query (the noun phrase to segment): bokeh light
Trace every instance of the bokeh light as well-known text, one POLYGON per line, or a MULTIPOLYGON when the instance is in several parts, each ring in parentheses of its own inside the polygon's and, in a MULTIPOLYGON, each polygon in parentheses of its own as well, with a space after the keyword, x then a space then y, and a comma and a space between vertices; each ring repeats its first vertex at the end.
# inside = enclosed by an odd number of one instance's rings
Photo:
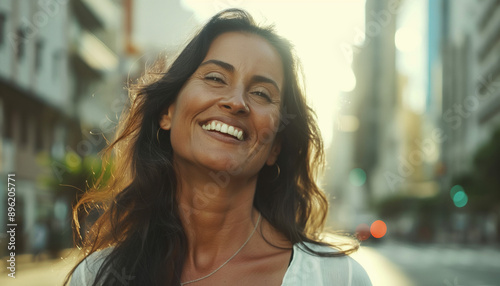
POLYGON ((368 239, 370 236, 370 228, 367 224, 363 223, 361 224, 359 224, 356 228, 356 236, 358 240, 362 241, 368 239))
POLYGON ((468 201, 468 197, 464 191, 458 191, 453 198, 453 203, 454 201, 455 206, 460 208, 465 206, 466 205, 468 201))
POLYGON ((352 185, 357 186, 361 186, 365 184, 366 180, 366 174, 364 170, 360 168, 354 168, 349 174, 349 180, 352 185))
POLYGON ((463 187, 459 185, 456 185, 452 187, 450 191, 450 196, 453 200, 455 196, 458 192, 464 192, 464 191, 463 187))
POLYGON ((397 49, 403 52, 413 52, 419 48, 423 44, 423 40, 418 30, 418 27, 414 25, 407 25, 409 26, 402 27, 397 30, 395 34, 395 45, 397 49))
POLYGON ((385 223, 381 220, 375 220, 377 221, 373 222, 370 228, 371 235, 376 238, 379 238, 384 237, 387 231, 387 227, 385 223))
POLYGON ((465 206, 468 202, 468 197, 464 190, 462 186, 458 185, 456 185, 452 187, 450 191, 450 196, 452 199, 455 206, 460 208, 465 206))
POLYGON ((65 162, 68 168, 69 168, 73 171, 74 171, 78 170, 81 165, 82 161, 80 156, 76 153, 72 151, 70 151, 66 153, 65 158, 65 162))

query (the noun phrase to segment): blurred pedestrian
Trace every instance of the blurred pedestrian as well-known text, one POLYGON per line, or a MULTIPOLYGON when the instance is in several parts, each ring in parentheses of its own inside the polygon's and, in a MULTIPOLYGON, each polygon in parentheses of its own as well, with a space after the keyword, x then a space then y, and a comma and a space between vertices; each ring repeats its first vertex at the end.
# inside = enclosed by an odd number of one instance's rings
POLYGON ((49 232, 47 225, 47 222, 44 220, 38 220, 35 224, 32 231, 32 255, 33 253, 32 260, 34 262, 40 260, 40 256, 43 251, 47 249, 47 245, 49 232))

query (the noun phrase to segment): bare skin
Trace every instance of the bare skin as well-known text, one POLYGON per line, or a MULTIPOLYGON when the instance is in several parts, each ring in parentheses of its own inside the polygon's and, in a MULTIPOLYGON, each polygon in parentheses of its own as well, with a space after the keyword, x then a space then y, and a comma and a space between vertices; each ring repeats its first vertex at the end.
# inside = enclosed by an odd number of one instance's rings
MULTIPOLYGON (((272 46, 259 36, 247 33, 229 32, 221 35, 214 40, 202 64, 182 88, 176 101, 164 111, 160 120, 161 129, 170 130, 177 178, 180 178, 178 196, 181 218, 188 237, 188 251, 181 278, 182 282, 190 281, 207 275, 224 263, 239 249, 252 233, 259 214, 253 206, 258 171, 266 164, 272 166, 278 157, 281 146, 276 137, 276 131, 281 103, 283 76, 281 59, 272 46), (206 130, 205 126, 214 120, 234 127, 243 134, 240 138, 212 130, 206 130)), ((217 272, 207 278, 188 285, 281 285, 289 263, 292 244, 266 221, 262 219, 256 231, 247 244, 236 256, 217 272), (273 245, 287 249, 276 248, 265 241, 264 237, 273 245)))

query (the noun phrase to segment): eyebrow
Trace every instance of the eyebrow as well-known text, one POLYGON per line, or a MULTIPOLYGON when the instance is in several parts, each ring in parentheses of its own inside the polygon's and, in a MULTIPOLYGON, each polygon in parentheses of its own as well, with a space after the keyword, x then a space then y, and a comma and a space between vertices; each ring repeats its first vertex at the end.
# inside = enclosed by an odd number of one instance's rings
POLYGON ((275 81, 267 77, 258 75, 256 75, 252 77, 252 82, 260 82, 269 83, 273 85, 277 90, 279 93, 280 91, 280 89, 275 81))
POLYGON ((235 69, 234 66, 228 63, 218 60, 208 60, 200 64, 200 67, 206 65, 210 64, 214 64, 219 66, 224 69, 230 72, 234 72, 235 69))
MULTIPOLYGON (((234 66, 228 63, 218 60, 212 59, 204 62, 200 64, 200 67, 206 65, 210 64, 214 64, 221 67, 229 72, 233 73, 235 69, 234 66)), ((280 89, 277 83, 273 80, 267 77, 259 75, 256 75, 252 77, 251 81, 254 82, 261 82, 268 83, 272 84, 280 93, 280 89)))

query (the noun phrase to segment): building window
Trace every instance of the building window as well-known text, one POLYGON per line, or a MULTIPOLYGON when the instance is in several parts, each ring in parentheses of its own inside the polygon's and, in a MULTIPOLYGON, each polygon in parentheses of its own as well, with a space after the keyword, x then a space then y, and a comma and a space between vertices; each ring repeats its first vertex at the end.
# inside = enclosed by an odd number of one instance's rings
POLYGON ((4 12, 0 12, 0 47, 3 46, 3 45, 5 41, 5 33, 6 19, 7 17, 5 13, 4 12))
POLYGON ((51 149, 51 155, 56 158, 58 159, 62 159, 64 157, 65 153, 66 130, 64 125, 60 123, 54 128, 53 135, 53 139, 51 149))
POLYGON ((44 134, 48 131, 44 128, 47 128, 45 117, 45 113, 43 109, 42 112, 37 114, 36 115, 37 120, 35 122, 35 151, 38 152, 42 151, 44 146, 44 134))
POLYGON ((3 109, 5 121, 4 119, 4 133, 2 134, 4 138, 13 140, 14 119, 15 120, 12 109, 8 108, 9 106, 10 105, 6 102, 4 102, 4 109, 3 109))
POLYGON ((52 74, 53 80, 56 80, 61 74, 60 70, 62 65, 61 62, 62 62, 63 52, 60 50, 56 50, 58 51, 54 51, 52 57, 53 55, 53 65, 52 74))
POLYGON ((26 146, 28 142, 29 132, 30 131, 29 128, 30 128, 27 116, 25 115, 27 114, 21 114, 21 116, 19 116, 20 130, 20 145, 25 146, 26 146))
POLYGON ((37 72, 40 70, 42 63, 43 51, 44 43, 42 39, 38 39, 35 45, 35 72, 37 72))
POLYGON ((23 58, 24 57, 25 49, 25 38, 24 40, 25 33, 23 28, 21 26, 17 31, 16 53, 17 59, 19 60, 23 58))

